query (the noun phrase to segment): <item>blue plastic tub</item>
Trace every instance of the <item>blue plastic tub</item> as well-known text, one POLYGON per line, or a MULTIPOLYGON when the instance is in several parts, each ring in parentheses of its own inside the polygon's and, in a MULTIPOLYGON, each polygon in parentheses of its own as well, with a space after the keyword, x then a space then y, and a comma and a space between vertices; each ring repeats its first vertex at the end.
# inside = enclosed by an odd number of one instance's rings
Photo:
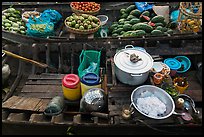
POLYGON ((181 63, 181 67, 183 64, 184 69, 183 67, 183 70, 178 69, 177 72, 179 73, 183 73, 189 70, 191 66, 191 62, 189 58, 185 56, 176 56, 175 59, 176 59, 181 63))

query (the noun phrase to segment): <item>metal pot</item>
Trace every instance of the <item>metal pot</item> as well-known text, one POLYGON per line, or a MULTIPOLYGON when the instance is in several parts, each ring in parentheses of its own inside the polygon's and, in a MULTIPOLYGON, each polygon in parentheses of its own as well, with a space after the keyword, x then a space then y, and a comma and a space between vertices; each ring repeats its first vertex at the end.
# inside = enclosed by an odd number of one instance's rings
POLYGON ((138 87, 132 92, 131 97, 131 105, 129 106, 133 107, 132 106, 139 112, 143 115, 150 118, 157 119, 163 119, 167 118, 173 114, 177 115, 181 115, 182 116, 186 114, 184 113, 179 113, 175 112, 175 104, 173 100, 169 94, 167 92, 160 88, 152 85, 143 85, 138 87), (161 115, 156 116, 152 115, 149 115, 142 111, 138 106, 137 102, 138 98, 142 98, 149 97, 152 96, 153 96, 158 98, 161 102, 165 104, 166 107, 166 111, 161 115))
POLYGON ((153 60, 152 58, 146 51, 135 48, 131 45, 127 45, 126 47, 125 45, 125 49, 120 50, 116 53, 114 57, 115 71, 116 76, 121 83, 132 85, 139 85, 143 83, 147 80, 149 73, 153 65, 153 60))

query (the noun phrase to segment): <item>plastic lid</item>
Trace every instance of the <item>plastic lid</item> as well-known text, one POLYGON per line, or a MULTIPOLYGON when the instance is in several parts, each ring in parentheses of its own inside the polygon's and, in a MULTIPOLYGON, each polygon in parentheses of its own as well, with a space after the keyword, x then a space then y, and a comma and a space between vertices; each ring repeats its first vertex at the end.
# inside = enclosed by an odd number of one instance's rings
POLYGON ((115 54, 114 58, 114 62, 117 67, 121 70, 128 73, 137 74, 145 73, 151 69, 153 65, 153 60, 151 56, 146 52, 141 50, 138 50, 134 48, 128 48, 121 50, 115 54), (142 59, 138 61, 139 62, 134 63, 130 61, 130 55, 133 54, 134 54, 140 58, 142 59))
POLYGON ((173 58, 168 58, 164 60, 164 63, 169 66, 170 69, 175 70, 179 69, 181 66, 181 64, 177 59, 173 58))
POLYGON ((76 88, 77 85, 80 81, 79 77, 77 76, 79 75, 73 74, 67 74, 67 76, 66 74, 62 80, 62 83, 65 87, 73 89, 76 88))
POLYGON ((98 75, 94 73, 88 73, 84 75, 81 79, 81 81, 82 83, 87 85, 90 86, 98 84, 100 79, 98 75))

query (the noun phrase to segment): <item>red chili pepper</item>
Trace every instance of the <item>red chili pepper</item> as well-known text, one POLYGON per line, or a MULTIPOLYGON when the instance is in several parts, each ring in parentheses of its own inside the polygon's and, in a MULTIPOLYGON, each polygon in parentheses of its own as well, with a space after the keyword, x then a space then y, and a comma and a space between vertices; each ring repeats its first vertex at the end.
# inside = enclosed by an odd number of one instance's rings
POLYGON ((147 16, 143 15, 140 16, 145 19, 147 21, 149 21, 151 19, 147 16))
POLYGON ((152 23, 151 21, 147 24, 153 27, 155 27, 155 23, 152 23))

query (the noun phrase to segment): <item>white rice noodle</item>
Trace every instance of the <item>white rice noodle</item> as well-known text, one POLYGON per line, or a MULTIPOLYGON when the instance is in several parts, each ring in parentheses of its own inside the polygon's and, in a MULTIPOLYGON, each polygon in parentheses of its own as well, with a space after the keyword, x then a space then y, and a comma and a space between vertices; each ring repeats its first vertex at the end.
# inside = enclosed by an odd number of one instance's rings
POLYGON ((154 96, 147 96, 149 97, 139 98, 137 100, 137 105, 138 109, 145 113, 146 114, 150 116, 159 117, 157 116, 162 116, 166 111, 166 105, 156 97, 154 96))

